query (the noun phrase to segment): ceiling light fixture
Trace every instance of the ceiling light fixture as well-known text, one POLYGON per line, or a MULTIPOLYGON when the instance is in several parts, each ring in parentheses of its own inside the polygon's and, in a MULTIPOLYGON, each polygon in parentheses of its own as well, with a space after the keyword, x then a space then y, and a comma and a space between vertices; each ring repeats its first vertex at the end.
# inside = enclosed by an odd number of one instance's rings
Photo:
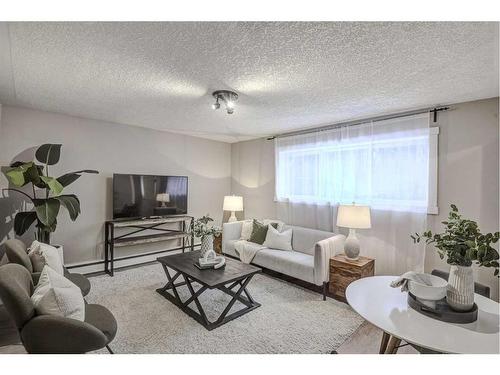
POLYGON ((235 103, 238 99, 238 94, 232 91, 226 90, 217 90, 212 93, 212 95, 216 100, 216 101, 212 106, 213 109, 216 110, 220 108, 220 105, 219 100, 225 103, 226 110, 228 114, 233 114, 234 112, 235 103))

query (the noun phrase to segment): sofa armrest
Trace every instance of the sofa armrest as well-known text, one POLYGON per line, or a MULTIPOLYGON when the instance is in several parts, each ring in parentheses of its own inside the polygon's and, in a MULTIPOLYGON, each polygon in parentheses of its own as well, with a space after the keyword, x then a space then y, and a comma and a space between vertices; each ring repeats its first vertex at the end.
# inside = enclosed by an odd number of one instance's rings
POLYGON ((224 223, 223 225, 222 236, 222 252, 225 253, 225 246, 228 241, 240 239, 241 235, 242 226, 243 222, 241 221, 235 221, 237 222, 224 223))
POLYGON ((314 279, 316 285, 321 285, 325 282, 329 282, 329 260, 334 256, 342 252, 343 251, 346 237, 343 235, 339 234, 323 240, 319 241, 315 244, 314 261, 314 279))

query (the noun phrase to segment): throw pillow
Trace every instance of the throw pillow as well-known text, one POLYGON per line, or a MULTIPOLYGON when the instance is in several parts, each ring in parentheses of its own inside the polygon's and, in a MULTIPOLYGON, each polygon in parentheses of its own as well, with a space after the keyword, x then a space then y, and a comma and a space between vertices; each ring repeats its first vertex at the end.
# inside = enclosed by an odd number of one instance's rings
POLYGON ((292 228, 291 228, 280 233, 279 231, 272 226, 269 226, 268 229, 265 241, 264 240, 263 246, 274 249, 289 251, 292 251, 292 228))
POLYGON ((262 245, 266 238, 267 233, 269 225, 274 227, 276 229, 278 225, 277 223, 272 223, 268 225, 261 223, 254 219, 253 222, 253 227, 251 235, 249 240, 248 241, 262 245))
POLYGON ((36 313, 40 315, 54 315, 84 321, 85 317, 85 303, 80 288, 63 276, 49 267, 45 266, 40 276, 39 281, 31 297, 36 313))
POLYGON ((64 274, 64 270, 60 255, 58 249, 50 245, 36 241, 33 241, 28 254, 32 263, 34 272, 42 272, 43 268, 47 265, 57 272, 62 275, 64 274))
POLYGON ((262 222, 265 224, 271 224, 276 223, 277 225, 276 229, 280 232, 283 230, 285 223, 282 221, 274 219, 264 219, 262 222))
POLYGON ((247 220, 242 223, 241 237, 239 239, 248 241, 249 240, 252 233, 253 227, 253 221, 251 220, 247 220))

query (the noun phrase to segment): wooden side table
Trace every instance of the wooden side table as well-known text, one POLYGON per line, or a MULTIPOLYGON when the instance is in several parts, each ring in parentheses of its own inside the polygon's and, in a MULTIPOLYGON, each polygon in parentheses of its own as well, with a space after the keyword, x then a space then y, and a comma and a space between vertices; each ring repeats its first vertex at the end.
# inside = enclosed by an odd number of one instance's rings
POLYGON ((361 256, 356 260, 350 260, 343 254, 339 254, 330 259, 330 272, 329 293, 336 299, 347 303, 345 292, 349 284, 356 280, 366 277, 374 275, 374 270, 375 260, 371 258, 361 256))

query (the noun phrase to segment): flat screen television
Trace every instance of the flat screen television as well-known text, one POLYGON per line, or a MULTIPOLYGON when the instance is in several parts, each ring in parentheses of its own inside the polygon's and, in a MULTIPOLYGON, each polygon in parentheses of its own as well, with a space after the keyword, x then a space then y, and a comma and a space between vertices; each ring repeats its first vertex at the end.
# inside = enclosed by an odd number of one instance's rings
POLYGON ((136 175, 138 174, 113 174, 113 219, 129 218, 159 217, 163 216, 187 214, 188 184, 188 177, 184 176, 136 175))

